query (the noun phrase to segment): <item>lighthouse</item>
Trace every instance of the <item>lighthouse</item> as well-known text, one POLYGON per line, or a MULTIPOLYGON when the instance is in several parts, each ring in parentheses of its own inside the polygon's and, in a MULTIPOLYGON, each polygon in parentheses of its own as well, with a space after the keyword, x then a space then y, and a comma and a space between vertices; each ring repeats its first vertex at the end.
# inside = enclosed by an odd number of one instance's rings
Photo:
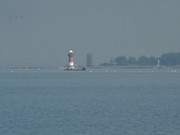
POLYGON ((65 70, 72 71, 84 71, 87 69, 85 67, 81 67, 81 66, 75 64, 75 55, 73 50, 72 49, 68 51, 68 63, 65 67, 65 70))
POLYGON ((69 50, 68 55, 68 68, 71 69, 75 69, 74 55, 74 51, 73 50, 69 50))

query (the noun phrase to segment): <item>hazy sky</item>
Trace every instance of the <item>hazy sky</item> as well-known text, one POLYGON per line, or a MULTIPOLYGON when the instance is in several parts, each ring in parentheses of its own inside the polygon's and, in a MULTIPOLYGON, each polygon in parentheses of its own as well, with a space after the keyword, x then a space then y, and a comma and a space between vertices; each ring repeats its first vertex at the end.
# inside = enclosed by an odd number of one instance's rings
POLYGON ((32 65, 65 65, 67 52, 71 48, 75 50, 78 63, 85 63, 85 59, 86 53, 90 52, 93 53, 96 63, 105 61, 112 57, 120 55, 134 56, 145 55, 160 55, 161 53, 168 52, 180 51, 180 0, 87 0, 89 1, 83 0, 0 0, 0 65, 7 65, 12 64, 23 65, 27 64, 32 65))

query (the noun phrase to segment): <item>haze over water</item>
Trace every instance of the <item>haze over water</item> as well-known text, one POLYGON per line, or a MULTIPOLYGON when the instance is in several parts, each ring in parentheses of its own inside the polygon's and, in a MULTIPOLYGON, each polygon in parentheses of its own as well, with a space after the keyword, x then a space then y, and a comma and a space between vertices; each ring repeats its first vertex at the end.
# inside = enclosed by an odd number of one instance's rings
POLYGON ((161 57, 161 55, 170 52, 179 52, 180 38, 180 1, 178 0, 69 0, 0 0, 0 135, 180 135, 180 84, 179 53, 173 53, 167 56, 161 57), (94 69, 88 69, 83 72, 65 72, 63 67, 67 64, 67 54, 69 49, 75 50, 75 64, 84 67, 87 53, 92 54, 91 65, 95 65, 94 69), (127 56, 129 61, 127 62, 125 57, 118 62, 113 60, 120 56, 127 56), (140 56, 149 56, 141 61, 135 59, 140 56), (105 67, 95 66, 104 63, 105 67), (147 58, 151 58, 149 63, 147 58), (110 60, 110 64, 106 63, 110 60))
POLYGON ((64 66, 66 62, 66 57, 68 49, 74 49, 77 57, 77 63, 85 64, 85 59, 86 53, 90 52, 94 55, 95 63, 98 64, 107 61, 112 57, 121 56, 135 56, 137 57, 142 55, 151 56, 160 56, 162 53, 179 51, 180 39, 180 26, 179 28, 180 20, 180 1, 178 0, 89 0, 91 1, 83 0, 4 0, 0 0, 0 65, 9 65, 13 64, 17 65, 60 66, 64 66))
POLYGON ((180 83, 180 72, 125 72, 123 71, 114 73, 112 72, 34 72, 29 72, 12 72, 14 73, 4 72, 0 72, 0 134, 5 135, 48 135, 50 134, 57 135, 61 134, 66 135, 145 135, 179 135, 180 133, 180 83))

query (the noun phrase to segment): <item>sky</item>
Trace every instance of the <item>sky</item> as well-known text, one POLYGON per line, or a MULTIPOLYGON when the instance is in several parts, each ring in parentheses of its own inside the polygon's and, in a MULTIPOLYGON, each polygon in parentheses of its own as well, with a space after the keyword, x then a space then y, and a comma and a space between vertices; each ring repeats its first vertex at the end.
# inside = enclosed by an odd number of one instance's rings
POLYGON ((85 64, 86 58, 86 54, 90 52, 93 56, 95 64, 101 63, 107 61, 111 58, 122 55, 129 56, 133 56, 137 57, 143 55, 150 56, 154 55, 157 56, 167 52, 176 52, 180 51, 180 0, 0 0, 0 66, 9 65, 27 65, 50 66, 64 66, 67 62, 67 53, 69 49, 73 49, 75 52, 77 64, 85 64))

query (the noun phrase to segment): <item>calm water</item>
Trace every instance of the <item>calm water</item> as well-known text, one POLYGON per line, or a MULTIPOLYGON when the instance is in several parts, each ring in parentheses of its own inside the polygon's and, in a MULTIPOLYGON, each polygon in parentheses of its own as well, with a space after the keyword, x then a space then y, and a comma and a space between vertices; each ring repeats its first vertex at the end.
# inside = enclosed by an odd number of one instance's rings
POLYGON ((12 73, 2 72, 0 74, 0 135, 180 135, 180 73, 156 72, 119 72, 115 73, 105 72, 25 72, 16 72, 12 73))

